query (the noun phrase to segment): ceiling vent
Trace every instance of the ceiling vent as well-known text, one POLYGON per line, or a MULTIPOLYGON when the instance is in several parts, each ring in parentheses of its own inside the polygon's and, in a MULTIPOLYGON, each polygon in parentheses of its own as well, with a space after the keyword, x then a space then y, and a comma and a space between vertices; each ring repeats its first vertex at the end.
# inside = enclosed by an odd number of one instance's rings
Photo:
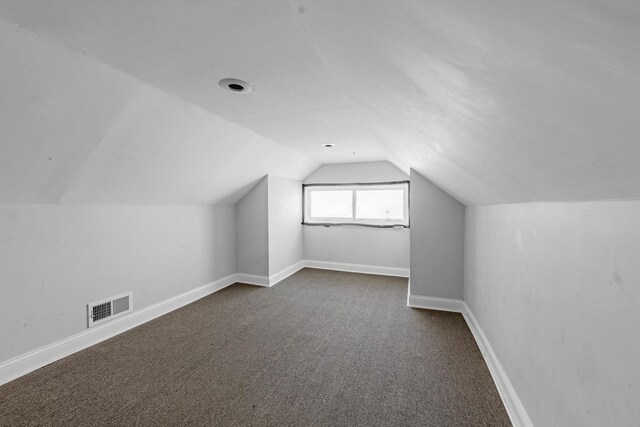
POLYGON ((248 93, 252 91, 252 86, 248 83, 244 81, 238 79, 230 78, 226 78, 219 81, 219 86, 232 92, 239 93, 248 93))
POLYGON ((104 322, 123 315, 131 311, 132 311, 132 292, 105 299, 91 303, 87 305, 88 323, 89 328, 104 322))

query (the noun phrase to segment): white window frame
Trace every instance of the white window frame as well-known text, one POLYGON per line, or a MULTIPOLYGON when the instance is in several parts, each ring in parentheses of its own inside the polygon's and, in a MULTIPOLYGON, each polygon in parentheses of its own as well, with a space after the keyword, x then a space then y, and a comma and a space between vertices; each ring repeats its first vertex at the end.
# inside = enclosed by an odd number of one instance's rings
POLYGON ((303 184, 302 188, 303 194, 303 215, 302 224, 314 226, 338 226, 349 225, 382 228, 409 228, 410 224, 409 211, 409 185, 409 181, 395 181, 391 182, 361 183, 332 183, 310 184, 303 184), (383 190, 388 190, 390 189, 401 189, 404 191, 403 210, 403 218, 391 219, 372 219, 356 218, 357 210, 357 198, 356 193, 360 191, 383 190), (321 191, 337 191, 344 190, 352 191, 352 217, 337 218, 311 217, 310 196, 312 192, 321 191))

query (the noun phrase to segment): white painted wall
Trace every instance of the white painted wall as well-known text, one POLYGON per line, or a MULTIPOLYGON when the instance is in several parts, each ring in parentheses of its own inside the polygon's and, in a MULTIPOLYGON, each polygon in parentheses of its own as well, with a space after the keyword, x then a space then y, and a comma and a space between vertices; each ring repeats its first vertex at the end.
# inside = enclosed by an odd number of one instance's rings
MULTIPOLYGON (((321 227, 317 226, 303 226, 304 242, 304 258, 309 260, 342 263, 359 264, 409 269, 409 237, 410 233, 408 229, 382 229, 352 226, 321 227)), ((408 176, 388 162, 367 162, 359 163, 330 164, 321 166, 303 182, 307 183, 358 183, 381 182, 408 180, 408 176)))
POLYGON ((534 424, 540 426, 637 426, 640 419, 640 341, 639 337, 640 313, 638 306, 640 299, 640 201, 518 204, 467 208, 464 297, 490 342, 534 424))
POLYGON ((412 295, 443 298, 462 299, 463 293, 465 213, 465 206, 423 177, 416 170, 411 170, 410 199, 411 240, 410 245, 411 254, 410 291, 412 295))
POLYGON ((329 164, 325 164, 321 166, 308 176, 303 182, 307 184, 318 183, 365 183, 378 182, 401 181, 409 180, 409 176, 392 164, 386 161, 379 161, 375 162, 343 163, 329 164))
POLYGON ((316 226, 304 226, 304 257, 309 260, 342 263, 409 269, 409 230, 405 229, 398 230, 392 229, 377 229, 364 227, 348 226, 322 227, 316 226))
POLYGON ((86 303, 132 290, 135 311, 234 273, 236 269, 235 248, 235 217, 233 207, 155 206, 66 206, 44 205, 0 205, 0 363, 14 357, 87 329, 86 303))
POLYGON ((303 231, 301 223, 302 219, 302 182, 295 180, 270 175, 267 177, 268 183, 268 229, 269 251, 269 275, 275 274, 297 263, 303 259, 303 231))
POLYGON ((268 237, 269 233, 268 212, 268 180, 265 175, 236 205, 236 237, 237 267, 239 273, 263 276, 269 276, 269 242, 268 237))

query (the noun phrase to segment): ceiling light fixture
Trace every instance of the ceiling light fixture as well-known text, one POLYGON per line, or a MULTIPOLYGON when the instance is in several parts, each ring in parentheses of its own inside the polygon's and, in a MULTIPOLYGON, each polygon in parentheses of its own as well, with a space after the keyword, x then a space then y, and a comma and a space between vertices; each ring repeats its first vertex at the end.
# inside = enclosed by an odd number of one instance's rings
POLYGON ((219 81, 219 86, 232 92, 239 93, 248 93, 252 91, 252 86, 248 83, 244 81, 238 79, 230 78, 226 78, 219 81))
POLYGON ((335 147, 336 144, 322 144, 322 146, 326 148, 330 148, 335 147))

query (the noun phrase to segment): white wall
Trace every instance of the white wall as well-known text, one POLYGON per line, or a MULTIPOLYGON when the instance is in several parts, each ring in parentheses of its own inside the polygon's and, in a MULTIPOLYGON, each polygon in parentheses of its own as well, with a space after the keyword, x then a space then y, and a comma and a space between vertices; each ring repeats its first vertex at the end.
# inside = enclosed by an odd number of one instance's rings
POLYGON ((236 239, 237 267, 239 273, 263 276, 269 276, 269 252, 268 229, 268 181, 265 175, 236 205, 236 239))
POLYGON ((518 204, 467 208, 464 298, 490 342, 534 424, 541 426, 636 426, 640 417, 640 311, 637 306, 640 301, 640 201, 518 204))
POLYGON ((411 255, 410 272, 410 290, 412 295, 443 298, 462 299, 463 295, 464 254, 465 206, 446 193, 415 171, 411 169, 410 202, 411 237, 410 246, 411 255))
POLYGON ((378 182, 401 181, 409 180, 409 176, 387 161, 378 161, 376 162, 346 163, 328 164, 323 165, 317 169, 304 180, 304 183, 365 183, 378 182))
POLYGON ((295 180, 269 175, 268 180, 268 229, 269 251, 269 275, 275 274, 303 259, 303 232, 301 223, 302 219, 302 182, 295 180))
POLYGON ((332 227, 304 226, 304 257, 309 260, 388 267, 409 269, 409 230, 382 229, 352 226, 336 226, 332 227))
MULTIPOLYGON (((304 226, 304 258, 310 260, 341 263, 359 264, 409 269, 409 238, 410 233, 408 229, 384 229, 349 226, 323 227, 318 226, 304 226)), ((304 183, 364 183, 409 180, 408 176, 388 162, 366 162, 323 165, 306 179, 304 183)))
POLYGON ((155 206, 66 206, 44 205, 0 205, 0 362, 80 332, 87 328, 86 303, 132 290, 135 311, 234 273, 236 269, 234 228, 235 219, 233 207, 155 206))

